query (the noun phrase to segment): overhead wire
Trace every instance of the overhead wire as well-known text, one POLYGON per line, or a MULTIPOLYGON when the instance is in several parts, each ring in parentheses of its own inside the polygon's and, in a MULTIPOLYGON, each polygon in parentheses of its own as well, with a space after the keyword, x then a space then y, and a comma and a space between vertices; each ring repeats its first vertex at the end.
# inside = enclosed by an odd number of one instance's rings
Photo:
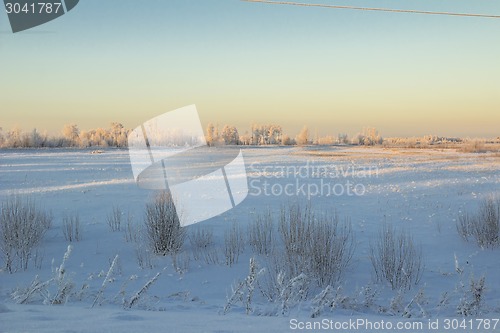
POLYGON ((500 15, 488 14, 466 13, 450 12, 432 11, 405 9, 382 8, 372 7, 361 7, 357 6, 337 5, 323 4, 305 3, 289 1, 282 1, 260 0, 239 0, 245 2, 258 3, 280 5, 298 6, 309 7, 316 7, 334 9, 344 9, 366 11, 393 12, 391 13, 411 13, 416 14, 439 15, 453 16, 472 17, 489 18, 500 19, 500 15))

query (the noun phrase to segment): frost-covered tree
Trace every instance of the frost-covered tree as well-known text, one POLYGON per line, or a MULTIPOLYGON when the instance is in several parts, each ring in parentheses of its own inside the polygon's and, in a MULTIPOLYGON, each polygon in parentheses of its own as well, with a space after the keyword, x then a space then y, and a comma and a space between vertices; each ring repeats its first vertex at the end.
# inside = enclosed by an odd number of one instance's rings
POLYGON ((65 124, 63 128, 62 133, 64 137, 70 144, 71 145, 78 145, 79 137, 80 132, 77 125, 75 124, 65 124))
POLYGON ((111 141, 110 145, 118 147, 126 147, 127 145, 127 140, 128 132, 121 123, 113 122, 110 129, 111 141))
POLYGON ((284 134, 283 133, 282 140, 282 144, 285 145, 293 145, 295 144, 295 140, 289 137, 288 135, 284 134))
POLYGON ((213 146, 214 141, 215 129, 214 125, 211 123, 210 122, 207 126, 206 131, 206 139, 207 143, 209 146, 213 146))
POLYGON ((348 135, 346 134, 341 133, 339 134, 338 135, 337 143, 342 144, 348 144, 349 142, 348 135))
POLYGON ((307 127, 308 126, 304 126, 297 136, 296 139, 297 146, 298 145, 304 145, 308 144, 309 140, 309 131, 307 127))
POLYGON ((376 128, 370 127, 367 127, 363 128, 362 132, 358 134, 357 138, 355 139, 353 143, 361 145, 372 145, 381 144, 383 143, 383 139, 379 134, 378 130, 376 128))
POLYGON ((6 146, 9 147, 13 148, 17 148, 21 146, 21 142, 22 130, 18 127, 14 127, 14 128, 10 130, 7 134, 6 141, 6 146))
POLYGON ((252 143, 252 137, 247 130, 245 133, 239 137, 240 144, 245 145, 251 145, 252 143))
POLYGON ((239 144, 239 135, 237 130, 235 126, 227 125, 225 125, 222 130, 221 136, 224 143, 224 144, 229 145, 235 145, 239 144))

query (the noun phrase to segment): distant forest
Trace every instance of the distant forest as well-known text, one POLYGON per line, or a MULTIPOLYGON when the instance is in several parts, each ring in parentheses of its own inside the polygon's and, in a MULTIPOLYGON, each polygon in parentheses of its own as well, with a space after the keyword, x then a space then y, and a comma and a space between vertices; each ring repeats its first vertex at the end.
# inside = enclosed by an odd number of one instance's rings
MULTIPOLYGON (((205 138, 209 146, 232 145, 361 145, 368 146, 381 145, 389 147, 424 148, 429 146, 438 145, 444 147, 453 147, 464 143, 468 145, 467 151, 483 151, 485 145, 494 144, 497 149, 496 145, 500 143, 500 137, 489 139, 456 138, 442 137, 431 135, 420 137, 409 137, 383 138, 375 128, 369 127, 364 128, 360 133, 351 138, 346 134, 331 135, 320 137, 316 135, 312 135, 306 126, 294 137, 287 135, 279 124, 261 125, 253 124, 250 129, 241 134, 235 126, 225 125, 221 127, 209 123, 206 129, 205 138)), ((45 132, 39 132, 36 128, 26 133, 17 127, 5 132, 0 126, 0 148, 52 148, 75 147, 83 148, 96 147, 117 147, 126 148, 128 144, 127 138, 130 131, 120 123, 112 122, 108 128, 100 128, 89 130, 80 130, 76 124, 66 124, 59 135, 49 135, 45 132)))

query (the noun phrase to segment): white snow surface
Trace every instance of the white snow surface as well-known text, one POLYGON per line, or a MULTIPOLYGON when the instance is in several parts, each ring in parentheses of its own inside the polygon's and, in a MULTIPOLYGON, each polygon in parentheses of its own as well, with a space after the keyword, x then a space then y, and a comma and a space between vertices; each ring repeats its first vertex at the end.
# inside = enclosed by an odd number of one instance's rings
MULTIPOLYGON (((20 270, 12 274, 0 269, 0 332, 293 332, 289 320, 314 321, 329 320, 342 321, 365 319, 375 321, 407 322, 422 321, 423 330, 399 330, 403 332, 438 332, 427 327, 429 320, 462 319, 455 311, 461 296, 457 291, 461 280, 468 286, 470 277, 485 276, 486 290, 481 314, 473 318, 488 319, 500 318, 500 249, 481 249, 473 241, 465 242, 456 231, 456 221, 463 212, 475 212, 484 198, 500 195, 500 155, 491 153, 477 154, 435 149, 396 149, 349 147, 316 147, 244 147, 243 151, 251 193, 241 204, 226 213, 186 228, 188 233, 198 228, 210 228, 220 249, 224 243, 224 232, 236 222, 244 232, 257 215, 269 210, 276 215, 284 204, 307 201, 308 197, 294 186, 298 184, 344 183, 360 184, 364 190, 363 195, 310 195, 310 205, 315 212, 334 214, 351 221, 356 241, 354 257, 341 287, 342 293, 353 299, 368 285, 377 290, 374 306, 325 309, 320 317, 311 319, 311 300, 297 303, 285 317, 272 313, 277 304, 270 304, 256 289, 253 303, 254 313, 246 316, 243 304, 236 304, 227 315, 221 313, 233 284, 246 278, 252 252, 248 244, 234 267, 226 266, 221 251, 219 264, 210 264, 193 258, 189 239, 177 259, 186 264, 181 273, 175 270, 170 256, 154 258, 154 268, 141 269, 137 261, 134 243, 126 241, 124 231, 112 232, 105 220, 115 206, 130 215, 135 228, 142 226, 145 206, 155 196, 153 191, 139 188, 134 181, 127 150, 107 149, 101 155, 80 149, 0 150, 0 200, 4 201, 13 195, 34 197, 38 206, 53 213, 53 224, 38 249, 37 260, 25 271, 20 270), (405 305, 421 290, 424 295, 425 317, 415 311, 410 319, 387 310, 396 294, 388 285, 374 280, 369 249, 384 222, 411 233, 416 243, 422 246, 425 268, 421 282, 403 295, 405 305), (73 250, 66 264, 66 275, 73 282, 76 295, 61 305, 44 305, 42 299, 34 299, 28 304, 16 304, 11 295, 16 288, 28 286, 37 275, 44 282, 53 276, 69 244, 62 235, 63 217, 77 214, 81 218, 82 241, 71 243, 73 250), (125 310, 122 302, 128 299, 160 271, 160 276, 137 305, 125 310), (120 259, 97 306, 91 307, 116 254, 120 259), (294 195, 266 195, 261 187, 265 180, 277 190, 289 184, 297 191, 294 195), (449 294, 449 303, 438 307, 443 293, 449 294), (455 255, 464 273, 456 273, 455 255), (321 174, 322 170, 336 170, 341 174, 321 174), (304 176, 306 166, 314 171, 304 176)), ((499 323, 494 331, 476 327, 466 332, 500 332, 499 323)), ((257 257, 258 264, 265 268, 266 259, 257 257)), ((384 329, 373 330, 359 329, 363 332, 384 332, 384 329)), ((234 154, 233 147, 220 152, 234 154)), ((322 290, 312 291, 310 299, 322 290)), ((0 256, 0 268, 5 266, 0 256)))

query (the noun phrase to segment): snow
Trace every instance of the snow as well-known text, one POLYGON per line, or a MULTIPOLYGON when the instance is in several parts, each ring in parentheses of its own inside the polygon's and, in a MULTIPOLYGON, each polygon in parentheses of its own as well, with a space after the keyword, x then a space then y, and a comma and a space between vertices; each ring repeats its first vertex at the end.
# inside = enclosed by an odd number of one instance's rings
MULTIPOLYGON (((424 293, 426 314, 431 319, 457 318, 456 309, 461 296, 457 291, 462 280, 468 286, 470 276, 487 278, 484 306, 478 318, 500 318, 500 249, 481 249, 473 241, 463 242, 456 230, 456 220, 461 213, 475 211, 482 200, 492 195, 500 195, 500 156, 491 153, 479 154, 462 153, 454 150, 422 149, 388 149, 372 147, 248 147, 242 148, 247 168, 250 194, 242 203, 226 213, 187 228, 188 233, 197 228, 211 228, 216 243, 222 250, 225 231, 236 223, 244 229, 259 214, 269 209, 276 215, 284 204, 310 199, 313 210, 338 215, 351 221, 356 239, 354 258, 342 287, 343 294, 354 300, 367 285, 376 288, 375 307, 356 306, 323 311, 319 318, 311 319, 312 300, 321 290, 312 293, 309 300, 295 305, 287 316, 265 316, 277 305, 268 303, 256 288, 254 292, 254 314, 245 315, 245 305, 234 304, 225 316, 222 312, 232 285, 247 278, 251 248, 247 245, 236 265, 227 267, 220 249, 220 264, 208 264, 203 260, 194 260, 190 243, 186 240, 183 252, 177 258, 181 271, 175 270, 172 257, 153 257, 154 269, 141 269, 138 264, 134 242, 126 242, 124 232, 111 232, 106 219, 116 206, 131 217, 134 230, 141 226, 145 204, 152 200, 155 192, 139 188, 134 181, 126 149, 105 149, 102 154, 91 154, 91 150, 54 149, 42 150, 0 150, 0 197, 2 201, 12 195, 31 195, 40 207, 52 212, 55 221, 38 250, 37 264, 31 264, 28 270, 10 274, 0 270, 0 332, 281 332, 290 330, 290 320, 294 318, 305 321, 328 319, 347 320, 354 318, 391 321, 421 321, 427 325, 428 318, 419 318, 417 309, 410 320, 390 311, 378 311, 381 307, 388 309, 396 293, 385 284, 374 281, 368 248, 384 222, 410 233, 423 250, 425 270, 421 283, 404 294, 404 307, 420 290, 424 293), (63 217, 76 214, 80 217, 83 237, 81 241, 72 243, 72 252, 66 263, 66 276, 74 285, 80 297, 73 297, 64 305, 44 305, 42 299, 35 299, 29 304, 15 304, 10 295, 17 287, 27 287, 37 275, 42 282, 53 278, 68 246, 62 233, 63 217), (157 274, 161 273, 136 306, 125 310, 122 303, 129 300, 157 274), (338 174, 301 176, 300 169, 312 166, 324 169, 346 171, 338 174), (324 184, 336 185, 344 190, 342 196, 327 192, 324 184), (272 189, 284 189, 288 184, 294 195, 274 195, 272 189), (440 297, 446 292, 450 295, 449 305, 438 307, 440 297), (362 195, 346 193, 357 184, 364 188, 362 195), (116 265, 105 283, 107 273, 113 260, 118 255, 116 265), (455 265, 455 255, 464 273, 458 275, 455 265), (98 305, 91 306, 101 289, 98 305), (358 170, 371 170, 363 174, 358 170)), ((237 146, 221 150, 221 156, 233 155, 237 146)), ((263 268, 267 261, 257 256, 257 263, 263 268)))

